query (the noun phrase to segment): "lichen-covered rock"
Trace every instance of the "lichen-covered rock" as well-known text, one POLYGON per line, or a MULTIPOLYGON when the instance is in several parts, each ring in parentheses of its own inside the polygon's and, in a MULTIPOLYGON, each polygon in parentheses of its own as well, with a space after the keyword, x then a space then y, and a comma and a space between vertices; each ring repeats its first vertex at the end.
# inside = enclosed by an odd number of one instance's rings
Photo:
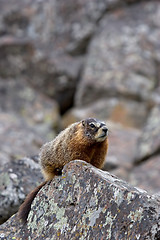
POLYGON ((142 128, 142 133, 137 143, 137 153, 135 158, 135 162, 137 163, 149 157, 158 153, 159 153, 160 149, 160 104, 154 107, 150 113, 146 123, 143 129, 142 128))
POLYGON ((4 222, 6 220, 13 214, 17 211, 20 205, 24 200, 27 194, 31 191, 36 187, 38 183, 42 182, 43 178, 40 170, 40 166, 38 162, 38 157, 35 156, 34 158, 25 158, 17 160, 12 160, 11 162, 7 163, 1 167, 0 172, 0 223, 4 222))
POLYGON ((34 201, 28 219, 27 225, 22 225, 15 215, 0 227, 0 236, 4 239, 50 239, 94 239, 131 240, 136 239, 143 240, 145 239, 158 240, 160 236, 160 201, 142 190, 139 190, 131 186, 106 172, 97 169, 83 161, 73 161, 66 165, 63 171, 63 175, 55 178, 41 189, 34 201))

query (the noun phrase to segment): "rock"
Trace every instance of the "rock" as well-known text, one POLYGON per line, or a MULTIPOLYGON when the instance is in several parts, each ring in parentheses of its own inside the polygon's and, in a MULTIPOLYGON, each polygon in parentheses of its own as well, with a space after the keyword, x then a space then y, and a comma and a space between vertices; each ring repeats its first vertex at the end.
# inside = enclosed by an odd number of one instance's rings
POLYGON ((93 100, 91 104, 85 104, 85 106, 78 107, 76 106, 65 113, 63 117, 63 125, 66 126, 73 121, 79 120, 88 117, 92 116, 101 119, 105 119, 118 123, 122 124, 124 127, 141 128, 144 124, 144 119, 146 119, 148 110, 146 106, 145 105, 135 101, 131 100, 128 99, 127 101, 124 99, 113 97, 115 98, 105 98, 97 100, 93 100))
POLYGON ((96 30, 99 21, 104 15, 106 11, 122 6, 130 1, 112 0, 87 2, 83 0, 76 1, 72 0, 67 1, 63 0, 59 1, 55 0, 38 1, 40 0, 30 1, 22 0, 20 5, 18 0, 14 0, 13 4, 8 1, 1 1, 0 18, 0 47, 2 50, 3 61, 1 61, 1 65, 6 67, 1 68, 1 77, 14 75, 23 73, 24 78, 28 80, 35 88, 55 99, 59 104, 61 112, 62 114, 74 104, 74 97, 77 85, 82 69, 84 62, 84 55, 86 54, 90 40, 96 30))
POLYGON ((117 6, 124 5, 120 0, 110 0, 102 1, 104 0, 98 1, 94 0, 90 2, 82 0, 75 1, 73 0, 69 0, 66 4, 66 0, 62 0, 58 1, 55 1, 56 11, 56 18, 55 20, 57 25, 55 29, 56 31, 56 36, 58 36, 57 40, 58 46, 62 45, 69 54, 74 56, 79 55, 86 53, 87 48, 88 44, 96 29, 97 24, 101 18, 102 18, 106 11, 116 8, 117 6))
POLYGON ((109 144, 108 153, 104 167, 104 170, 109 170, 109 171, 117 169, 116 170, 116 175, 121 178, 125 180, 127 180, 127 178, 126 178, 129 173, 129 171, 133 166, 136 153, 137 145, 137 141, 140 135, 140 131, 136 129, 130 128, 125 128, 120 125, 111 123, 112 122, 108 122, 109 132, 109 144), (124 171, 126 171, 127 175, 124 174, 124 171), (122 174, 119 173, 122 171, 122 174))
POLYGON ((73 161, 66 165, 63 171, 63 175, 55 178, 41 189, 32 205, 32 208, 28 218, 28 225, 22 225, 15 215, 0 227, 0 236, 8 239, 12 237, 19 239, 58 239, 100 239, 104 238, 111 239, 126 239, 130 240, 135 239, 147 239, 158 240, 160 236, 160 228, 159 224, 160 210, 160 201, 152 196, 143 191, 130 186, 125 182, 106 172, 101 171, 82 161, 73 161))
POLYGON ((10 36, 1 37, 0 40, 0 53, 1 51, 0 58, 0 77, 4 78, 8 78, 12 77, 14 78, 18 76, 18 75, 22 75, 27 68, 27 67, 33 56, 33 51, 34 51, 32 43, 28 39, 22 38, 18 38, 8 35, 10 36))
POLYGON ((26 77, 28 81, 32 86, 40 91, 44 94, 50 97, 55 99, 58 103, 62 114, 69 108, 73 105, 73 99, 77 84, 78 78, 83 61, 83 58, 81 57, 74 59, 70 56, 59 54, 55 54, 54 52, 49 54, 49 56, 45 55, 43 52, 40 57, 37 58, 37 52, 34 56, 28 70, 27 69, 28 76, 26 77))
MULTIPOLYGON (((33 90, 33 86, 50 97, 54 97, 59 103, 61 107, 67 108, 72 100, 76 82, 74 79, 77 77, 77 72, 79 72, 79 65, 82 61, 83 58, 75 59, 73 63, 72 57, 56 56, 45 57, 45 52, 43 52, 43 56, 37 58, 37 52, 33 45, 32 41, 28 39, 17 38, 9 36, 5 36, 7 37, 0 38, 0 49, 1 53, 0 58, 1 58, 0 65, 0 76, 2 84, 1 88, 2 94, 6 93, 6 89, 8 85, 4 86, 4 81, 10 82, 12 77, 12 83, 15 87, 15 85, 13 81, 13 77, 15 82, 19 81, 18 88, 24 88, 27 84, 26 79, 28 82, 28 88, 31 88, 30 92, 36 92, 33 90), (63 102, 61 97, 63 93, 63 102), (70 67, 72 64, 72 68, 70 67)), ((19 94, 23 95, 20 91, 19 94)))
MULTIPOLYGON (((76 106, 83 106, 87 104, 90 104, 100 99, 106 98, 106 102, 110 97, 124 98, 126 102, 130 101, 132 98, 137 104, 136 113, 143 104, 147 107, 152 91, 156 88, 159 77, 157 73, 160 63, 158 54, 159 50, 159 43, 158 38, 160 31, 158 18, 160 9, 160 3, 156 1, 151 2, 145 2, 133 5, 128 8, 123 8, 116 10, 109 14, 107 13, 100 22, 99 27, 92 40, 88 49, 89 54, 85 66, 84 71, 75 96, 76 106)), ((139 121, 143 122, 146 118, 147 110, 146 108, 146 112, 139 121)), ((130 110, 135 114, 134 108, 130 110)))
POLYGON ((38 134, 41 135, 43 140, 51 139, 54 135, 53 127, 55 129, 59 127, 58 123, 60 118, 58 105, 55 101, 48 98, 40 93, 34 89, 22 78, 10 78, 4 79, 0 78, 0 110, 3 112, 8 112, 12 113, 18 117, 23 118, 25 123, 25 120, 29 126, 34 127, 35 131, 37 130, 38 134))
POLYGON ((6 220, 13 214, 17 211, 20 205, 24 200, 27 194, 37 186, 43 180, 38 161, 38 157, 31 158, 27 157, 22 159, 16 160, 12 160, 11 162, 7 163, 1 167, 0 172, 0 223, 2 223, 6 220))
POLYGON ((160 116, 160 105, 158 105, 154 107, 150 113, 146 123, 143 129, 142 128, 142 133, 137 143, 137 153, 135 159, 135 163, 139 163, 141 161, 146 159, 154 154, 158 153, 160 150, 160 126, 159 122, 160 116))
POLYGON ((65 0, 56 1, 58 0, 49 1, 42 2, 35 0, 34 2, 30 1, 22 0, 21 4, 17 4, 17 0, 14 0, 14 4, 12 4, 8 1, 5 2, 1 1, 1 6, 0 31, 1 35, 4 34, 12 34, 18 36, 23 36, 25 35, 32 39, 39 45, 46 47, 57 49, 63 52, 62 48, 71 53, 72 54, 82 54, 87 46, 87 43, 92 35, 96 24, 98 20, 102 17, 105 11, 113 8, 122 2, 119 0, 111 0, 97 2, 96 0, 92 1, 92 3, 81 0, 76 1, 70 0, 67 4, 65 0))
POLYGON ((12 161, 12 159, 18 159, 28 155, 37 155, 38 152, 43 143, 43 140, 41 136, 32 128, 25 123, 23 119, 17 118, 15 115, 11 114, 4 113, 0 113, 0 166, 1 166, 6 163, 12 161))
POLYGON ((133 185, 135 185, 141 188, 146 190, 152 194, 160 194, 160 183, 159 179, 160 167, 160 155, 156 155, 158 156, 154 156, 146 160, 146 161, 139 165, 135 167, 130 171, 130 175, 129 182, 133 185))
MULTIPOLYGON (((3 68, 1 77, 6 77, 21 74, 23 73, 23 78, 27 79, 29 83, 37 89, 51 97, 55 98, 58 102, 60 106, 61 112, 70 107, 73 103, 73 97, 79 73, 82 63, 82 57, 74 59, 62 50, 62 45, 67 41, 68 43, 66 31, 70 31, 66 28, 64 33, 59 31, 59 24, 61 21, 61 14, 58 13, 58 6, 56 1, 49 1, 41 2, 37 0, 35 2, 22 0, 20 5, 16 0, 12 6, 8 1, 1 4, 0 32, 3 37, 1 39, 2 55, 4 59, 2 62, 3 68)), ((65 25, 63 24, 63 29, 65 25)))

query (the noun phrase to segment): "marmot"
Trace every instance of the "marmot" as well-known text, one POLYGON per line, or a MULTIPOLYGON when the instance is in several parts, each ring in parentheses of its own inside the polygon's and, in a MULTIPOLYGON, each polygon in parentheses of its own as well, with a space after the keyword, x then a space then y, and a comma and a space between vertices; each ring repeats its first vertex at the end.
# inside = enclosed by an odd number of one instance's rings
POLYGON ((87 162, 98 168, 102 168, 104 163, 107 152, 108 146, 108 129, 105 123, 98 120, 91 118, 89 118, 72 124, 64 130, 53 140, 43 145, 40 152, 40 162, 43 174, 46 181, 44 182, 36 188, 29 194, 24 202, 21 206, 18 214, 21 219, 25 222, 27 221, 28 214, 31 208, 31 204, 36 195, 41 188, 41 187, 45 185, 47 181, 53 179, 55 175, 61 174, 61 171, 65 164, 73 160, 79 159, 87 162))

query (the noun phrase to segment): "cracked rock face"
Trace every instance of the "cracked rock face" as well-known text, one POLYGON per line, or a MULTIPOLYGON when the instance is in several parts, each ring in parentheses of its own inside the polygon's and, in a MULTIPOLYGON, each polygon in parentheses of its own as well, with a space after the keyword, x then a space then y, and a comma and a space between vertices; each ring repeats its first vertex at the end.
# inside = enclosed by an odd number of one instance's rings
POLYGON ((38 194, 32 205, 32 209, 28 217, 28 224, 23 227, 15 215, 0 227, 0 235, 8 239, 12 236, 18 239, 107 239, 134 239, 159 239, 160 235, 160 227, 159 223, 160 213, 160 201, 142 190, 130 186, 125 182, 106 172, 101 171, 82 161, 73 161, 66 165, 64 168, 62 176, 57 177, 51 182, 45 185, 38 194))

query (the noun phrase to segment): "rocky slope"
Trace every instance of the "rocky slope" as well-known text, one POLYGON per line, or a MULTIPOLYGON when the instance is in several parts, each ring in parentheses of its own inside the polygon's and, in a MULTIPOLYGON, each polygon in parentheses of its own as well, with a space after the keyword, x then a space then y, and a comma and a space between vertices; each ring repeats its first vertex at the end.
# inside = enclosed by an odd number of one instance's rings
POLYGON ((113 239, 111 240, 122 239, 132 240, 135 239, 147 239, 156 240, 160 239, 160 200, 153 196, 149 195, 143 190, 134 188, 130 186, 125 182, 108 173, 97 169, 83 161, 72 161, 64 167, 62 176, 54 178, 50 183, 46 184, 38 194, 33 203, 32 208, 28 217, 28 221, 26 225, 22 225, 16 215, 10 219, 0 227, 0 236, 3 236, 3 239, 58 239, 113 239))
MULTIPOLYGON (((3 176, 8 173, 9 169, 13 169, 13 163, 27 156, 38 155, 40 146, 46 141, 51 139, 62 129, 72 122, 88 117, 95 117, 107 122, 109 129, 109 151, 106 161, 105 168, 135 186, 139 186, 152 194, 160 192, 159 172, 160 168, 160 130, 159 126, 160 112, 160 20, 160 2, 156 0, 151 1, 123 0, 95 0, 91 1, 77 0, 48 0, 44 1, 18 0, 9 1, 0 0, 0 162, 1 170, 0 175, 2 190, 4 190, 8 181, 4 181, 3 176)), ((24 188, 23 198, 14 205, 15 209, 10 214, 16 211, 18 206, 28 192, 24 188)), ((32 180, 34 174, 29 164, 27 171, 32 180)), ((9 188, 14 185, 15 180, 11 177, 9 183, 9 188)), ((4 201, 11 205, 6 207, 12 209, 12 201, 7 201, 8 195, 4 201)), ((1 211, 0 215, 6 219, 9 215, 1 211)), ((21 182, 18 173, 14 172, 17 176, 17 181, 21 182)), ((15 187, 22 188, 21 183, 15 187)))

